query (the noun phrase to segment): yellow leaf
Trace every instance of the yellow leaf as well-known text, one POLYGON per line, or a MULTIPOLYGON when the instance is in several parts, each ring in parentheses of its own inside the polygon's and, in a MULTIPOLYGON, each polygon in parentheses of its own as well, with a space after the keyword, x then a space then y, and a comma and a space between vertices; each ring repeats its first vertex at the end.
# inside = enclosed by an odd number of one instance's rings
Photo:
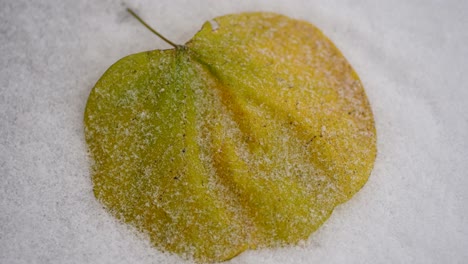
POLYGON ((155 50, 127 56, 111 66, 98 82, 90 94, 85 113, 85 135, 93 161, 92 174, 95 195, 113 215, 147 234, 156 247, 202 262, 226 260, 248 249, 294 244, 309 237, 330 215, 335 206, 348 200, 365 184, 371 172, 376 154, 376 136, 372 113, 361 83, 356 73, 333 43, 311 24, 272 13, 243 13, 216 18, 217 28, 208 23, 185 45, 169 50, 155 50))

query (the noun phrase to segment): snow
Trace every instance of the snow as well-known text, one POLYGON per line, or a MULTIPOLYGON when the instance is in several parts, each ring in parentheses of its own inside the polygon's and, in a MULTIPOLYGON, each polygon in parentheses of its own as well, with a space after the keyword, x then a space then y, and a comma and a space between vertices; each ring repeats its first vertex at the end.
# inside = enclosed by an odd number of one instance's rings
MULTIPOLYGON (((309 21, 321 29, 337 45, 360 76, 373 109, 377 130, 378 154, 374 170, 365 187, 348 202, 338 207, 329 220, 302 245, 294 247, 249 251, 233 259, 230 263, 460 263, 468 259, 468 138, 468 78, 464 71, 468 66, 467 2, 463 1, 313 1, 181 1, 145 1, 130 4, 146 21, 175 43, 185 43, 198 31, 204 22, 220 15, 245 11, 270 11, 309 21)), ((0 263, 186 263, 180 257, 157 251, 144 237, 127 225, 121 223, 106 212, 93 196, 83 130, 83 112, 88 95, 94 84, 110 65, 124 56, 142 51, 171 47, 150 33, 125 11, 125 7, 113 1, 19 1, 2 1, 0 13, 0 263)))

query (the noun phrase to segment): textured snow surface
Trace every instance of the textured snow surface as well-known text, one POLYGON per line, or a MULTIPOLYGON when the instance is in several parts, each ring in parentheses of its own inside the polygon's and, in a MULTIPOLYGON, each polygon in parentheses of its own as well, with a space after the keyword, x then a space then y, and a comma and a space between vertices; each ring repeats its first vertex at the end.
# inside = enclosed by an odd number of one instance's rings
MULTIPOLYGON (((468 125, 468 78, 464 71, 468 68, 468 34, 467 1, 390 1, 386 3, 371 1, 290 1, 236 1, 219 3, 212 1, 135 1, 130 4, 152 25, 175 43, 185 43, 197 32, 205 21, 220 15, 245 11, 270 11, 309 21, 318 27, 337 45, 360 76, 373 109, 378 135, 378 155, 373 173, 362 190, 348 202, 336 209, 330 219, 301 246, 270 250, 248 251, 233 259, 230 263, 461 263, 468 258, 468 125)), ((146 239, 108 214, 94 197, 87 162, 82 119, 85 103, 91 88, 107 68, 121 57, 142 51, 169 47, 126 14, 122 5, 113 1, 50 1, 0 1, 0 263, 185 263, 180 258, 154 249, 146 239)))

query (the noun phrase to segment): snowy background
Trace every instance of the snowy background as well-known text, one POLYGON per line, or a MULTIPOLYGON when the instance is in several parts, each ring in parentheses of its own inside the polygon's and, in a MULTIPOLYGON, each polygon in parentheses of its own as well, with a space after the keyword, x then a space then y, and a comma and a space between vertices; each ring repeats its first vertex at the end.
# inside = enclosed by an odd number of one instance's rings
MULTIPOLYGON (((292 1, 147 1, 126 2, 165 36, 177 43, 184 43, 192 37, 206 20, 225 14, 246 11, 271 11, 306 20, 321 28, 341 50, 361 77, 374 112, 378 136, 378 155, 373 172, 367 184, 352 200, 337 208, 330 219, 302 246, 245 252, 228 263, 465 263, 468 259, 468 72, 468 1, 409 1, 405 0, 393 1, 292 1)), ((0 0, 0 263, 186 263, 178 257, 151 248, 147 239, 111 217, 94 198, 87 162, 82 119, 87 96, 94 84, 109 66, 123 56, 142 51, 169 47, 125 12, 125 6, 119 1, 80 1, 46 0, 42 1, 0 0)))

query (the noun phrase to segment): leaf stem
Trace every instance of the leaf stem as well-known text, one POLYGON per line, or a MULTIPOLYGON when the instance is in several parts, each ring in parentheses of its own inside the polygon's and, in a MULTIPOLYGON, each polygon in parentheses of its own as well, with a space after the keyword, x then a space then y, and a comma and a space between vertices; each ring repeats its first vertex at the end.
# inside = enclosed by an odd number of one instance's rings
POLYGON ((149 30, 153 33, 155 34, 167 43, 177 49, 181 47, 181 45, 178 45, 169 40, 162 35, 150 26, 140 17, 132 10, 129 8, 127 8, 127 11, 134 17, 149 30))

